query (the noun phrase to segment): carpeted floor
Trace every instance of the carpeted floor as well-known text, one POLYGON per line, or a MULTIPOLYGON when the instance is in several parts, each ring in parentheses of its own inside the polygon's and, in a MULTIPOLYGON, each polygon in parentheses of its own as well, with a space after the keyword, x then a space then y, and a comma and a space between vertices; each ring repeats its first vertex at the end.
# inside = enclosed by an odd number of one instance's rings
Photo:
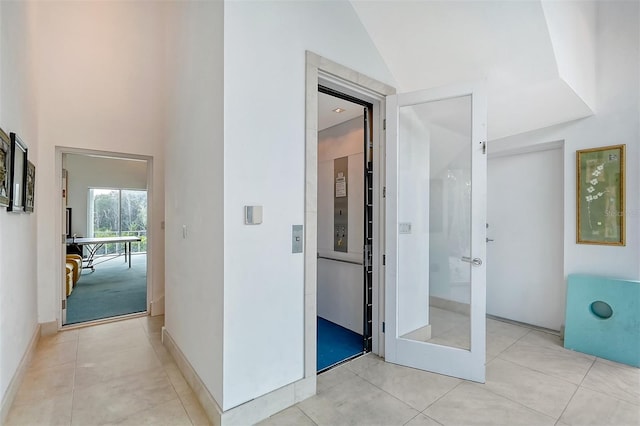
POLYGON ((317 371, 322 371, 333 365, 341 362, 363 352, 363 336, 318 316, 317 321, 317 371))
POLYGON ((66 325, 133 313, 147 311, 146 254, 134 254, 132 258, 132 267, 129 269, 122 256, 107 261, 95 266, 95 270, 84 269, 80 278, 72 293, 67 299, 67 318, 66 325))

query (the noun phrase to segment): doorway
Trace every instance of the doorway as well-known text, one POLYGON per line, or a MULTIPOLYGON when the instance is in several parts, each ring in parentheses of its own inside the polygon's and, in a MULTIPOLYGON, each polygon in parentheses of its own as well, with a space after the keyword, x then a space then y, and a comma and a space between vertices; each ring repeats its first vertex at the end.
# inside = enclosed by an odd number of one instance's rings
POLYGON ((490 156, 488 163, 487 256, 487 314, 556 331, 560 331, 564 320, 566 293, 563 269, 564 221, 563 166, 562 143, 546 144, 532 152, 509 152, 490 156))
POLYGON ((149 291, 147 267, 149 178, 151 166, 149 159, 119 154, 69 150, 61 151, 62 201, 64 240, 63 247, 62 310, 61 321, 63 326, 82 324, 135 314, 146 314, 148 310, 149 291))
POLYGON ((318 209, 317 312, 317 371, 322 372, 371 350, 372 284, 371 248, 373 241, 373 154, 370 123, 372 104, 324 86, 318 86, 318 209))

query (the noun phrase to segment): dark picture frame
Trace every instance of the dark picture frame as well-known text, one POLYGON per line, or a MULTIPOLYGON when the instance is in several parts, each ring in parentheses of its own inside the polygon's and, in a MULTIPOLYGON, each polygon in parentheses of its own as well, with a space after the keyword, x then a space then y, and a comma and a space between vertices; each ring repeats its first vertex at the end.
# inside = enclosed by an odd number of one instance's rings
POLYGON ((581 244, 588 244, 618 246, 625 246, 625 151, 626 145, 615 145, 576 151, 576 198, 577 218, 576 243, 581 244))
POLYGON ((10 202, 11 170, 11 146, 10 137, 0 128, 0 207, 8 207, 10 202))
POLYGON ((35 165, 31 161, 27 160, 26 175, 25 179, 24 192, 24 211, 30 213, 34 211, 35 199, 35 165))
POLYGON ((10 202, 6 210, 13 212, 20 212, 24 211, 24 203, 25 187, 27 168, 27 155, 28 149, 25 143, 13 132, 10 133, 11 147, 11 181, 9 193, 10 202))

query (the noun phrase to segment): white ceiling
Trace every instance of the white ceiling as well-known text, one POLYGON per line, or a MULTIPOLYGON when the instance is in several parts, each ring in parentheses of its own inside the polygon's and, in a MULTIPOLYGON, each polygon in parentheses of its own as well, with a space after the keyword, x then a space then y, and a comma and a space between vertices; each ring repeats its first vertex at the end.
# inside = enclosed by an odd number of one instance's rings
POLYGON ((351 0, 352 5, 395 79, 399 91, 410 91, 470 81, 484 80, 487 86, 488 98, 488 127, 489 139, 496 139, 591 115, 593 106, 586 103, 577 90, 583 90, 587 86, 569 77, 589 74, 595 66, 592 56, 579 54, 590 49, 588 31, 594 30, 594 9, 585 2, 518 1, 371 1, 351 0), (559 71, 559 61, 563 72, 559 71))
POLYGON ((318 131, 320 131, 344 122, 363 115, 363 106, 335 97, 319 92, 318 95, 318 131), (332 110, 339 108, 346 110, 340 113, 337 113, 332 110))

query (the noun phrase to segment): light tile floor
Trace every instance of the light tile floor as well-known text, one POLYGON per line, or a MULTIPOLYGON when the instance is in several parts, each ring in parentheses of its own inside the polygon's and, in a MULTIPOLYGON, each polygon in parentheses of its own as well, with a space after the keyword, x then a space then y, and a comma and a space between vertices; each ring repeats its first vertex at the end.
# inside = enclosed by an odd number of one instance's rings
POLYGON ((559 336, 504 322, 487 319, 487 384, 479 384, 386 363, 379 357, 369 354, 321 374, 318 378, 317 395, 283 411, 262 422, 261 426, 278 425, 430 425, 559 425, 640 426, 640 369, 635 368, 564 349, 559 336))
MULTIPOLYGON (((565 350, 557 336, 515 325, 488 319, 487 324, 487 382, 483 385, 390 364, 371 354, 319 375, 317 395, 283 411, 262 422, 262 426, 273 425, 557 425, 640 426, 640 369, 565 350)), ((204 412, 160 340, 163 317, 147 317, 63 332, 42 340, 9 415, 7 425, 95 425, 102 424, 147 425, 208 425, 204 412)))
POLYGON ((53 336, 41 339, 33 359, 7 418, 6 426, 75 425, 83 426, 94 425, 209 425, 207 417, 170 355, 161 343, 161 329, 165 317, 144 317, 60 332, 53 336))

